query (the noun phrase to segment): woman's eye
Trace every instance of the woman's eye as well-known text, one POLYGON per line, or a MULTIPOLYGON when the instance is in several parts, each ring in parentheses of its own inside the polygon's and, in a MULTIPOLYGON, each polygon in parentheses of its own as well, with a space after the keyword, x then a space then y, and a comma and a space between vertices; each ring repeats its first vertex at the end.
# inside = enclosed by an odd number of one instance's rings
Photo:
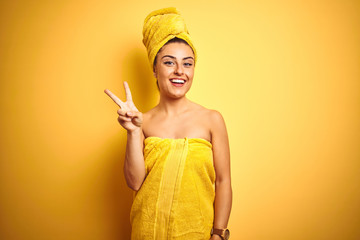
POLYGON ((192 63, 184 63, 185 66, 189 67, 193 65, 192 63))
POLYGON ((167 62, 163 62, 167 65, 172 65, 174 63, 170 61, 165 61, 167 62))

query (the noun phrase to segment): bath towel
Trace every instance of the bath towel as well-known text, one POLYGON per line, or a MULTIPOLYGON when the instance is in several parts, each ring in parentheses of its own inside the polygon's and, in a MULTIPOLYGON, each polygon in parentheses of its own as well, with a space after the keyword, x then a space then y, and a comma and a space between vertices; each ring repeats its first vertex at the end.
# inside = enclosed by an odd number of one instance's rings
POLYGON ((146 171, 146 177, 140 189, 135 194, 130 216, 132 231, 131 240, 180 240, 184 239, 209 240, 214 217, 214 206, 215 190, 214 186, 215 178, 215 172, 213 164, 212 144, 203 138, 190 138, 176 139, 153 137, 147 137, 144 142, 144 155, 146 171))

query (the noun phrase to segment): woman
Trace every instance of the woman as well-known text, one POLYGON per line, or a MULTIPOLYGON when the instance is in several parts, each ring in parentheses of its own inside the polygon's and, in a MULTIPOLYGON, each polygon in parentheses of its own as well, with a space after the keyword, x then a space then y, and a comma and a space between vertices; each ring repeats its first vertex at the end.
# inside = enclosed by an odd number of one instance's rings
POLYGON ((143 41, 147 49, 149 58, 160 94, 159 104, 149 111, 143 114, 139 112, 133 102, 128 84, 124 81, 124 86, 126 94, 126 102, 123 102, 108 90, 104 90, 120 107, 118 121, 127 131, 127 142, 124 166, 124 173, 128 186, 136 192, 131 211, 132 239, 213 239, 228 239, 229 233, 227 227, 232 201, 232 195, 230 175, 230 162, 228 136, 223 118, 219 112, 207 109, 187 99, 186 95, 192 84, 197 53, 187 30, 184 21, 175 8, 165 8, 150 13, 145 20, 143 33, 144 37, 143 41))

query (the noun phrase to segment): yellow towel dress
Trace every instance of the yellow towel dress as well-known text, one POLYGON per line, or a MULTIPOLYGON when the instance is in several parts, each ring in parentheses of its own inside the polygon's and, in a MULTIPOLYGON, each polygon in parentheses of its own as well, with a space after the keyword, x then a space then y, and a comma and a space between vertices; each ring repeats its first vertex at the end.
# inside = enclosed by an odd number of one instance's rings
POLYGON ((214 206, 213 206, 215 195, 214 185, 215 179, 215 172, 213 164, 213 156, 211 143, 204 139, 198 138, 192 138, 174 139, 154 137, 147 137, 144 142, 144 155, 146 170, 146 177, 140 189, 136 192, 131 210, 130 217, 132 228, 131 240, 190 240, 209 240, 214 217, 214 206))

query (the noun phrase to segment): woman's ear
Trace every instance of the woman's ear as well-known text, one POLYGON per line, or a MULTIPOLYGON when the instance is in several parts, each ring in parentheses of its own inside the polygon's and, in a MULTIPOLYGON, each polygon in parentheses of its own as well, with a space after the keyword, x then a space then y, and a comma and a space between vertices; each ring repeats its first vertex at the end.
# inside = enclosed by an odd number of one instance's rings
POLYGON ((157 78, 156 75, 156 71, 154 66, 153 70, 153 74, 155 78, 157 78))

